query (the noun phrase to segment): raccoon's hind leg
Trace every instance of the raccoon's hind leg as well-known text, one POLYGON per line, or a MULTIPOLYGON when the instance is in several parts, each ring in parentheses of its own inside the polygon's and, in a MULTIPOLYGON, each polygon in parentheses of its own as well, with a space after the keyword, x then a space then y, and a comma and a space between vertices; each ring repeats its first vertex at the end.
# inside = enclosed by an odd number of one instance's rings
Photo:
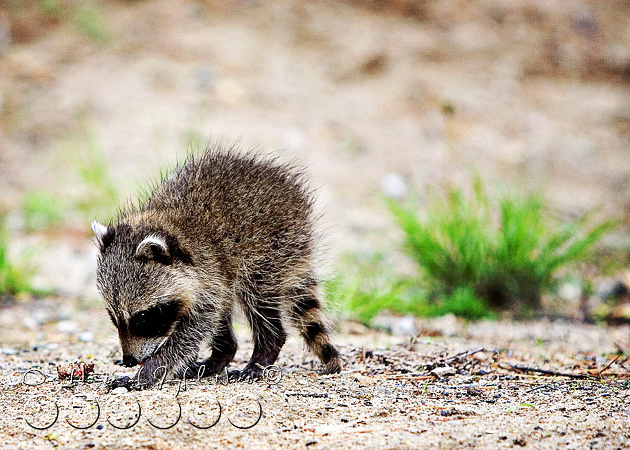
POLYGON ((243 378, 256 378, 260 377, 264 368, 275 362, 282 347, 286 341, 287 335, 283 326, 279 303, 282 298, 268 293, 263 294, 255 288, 241 291, 239 296, 242 302, 245 314, 252 329, 254 344, 253 352, 250 360, 246 366, 240 373, 243 378))
POLYGON ((196 363, 191 369, 193 369, 192 376, 210 376, 220 373, 233 359, 237 349, 237 342, 233 331, 232 324, 231 311, 221 322, 213 341, 211 345, 211 356, 200 363, 196 363))
POLYGON ((308 279, 304 284, 293 291, 291 296, 291 308, 289 315, 292 324, 296 327, 310 349, 321 361, 323 365, 322 374, 340 373, 341 369, 341 361, 338 351, 331 342, 329 335, 330 331, 321 310, 320 294, 317 282, 312 279, 308 279))

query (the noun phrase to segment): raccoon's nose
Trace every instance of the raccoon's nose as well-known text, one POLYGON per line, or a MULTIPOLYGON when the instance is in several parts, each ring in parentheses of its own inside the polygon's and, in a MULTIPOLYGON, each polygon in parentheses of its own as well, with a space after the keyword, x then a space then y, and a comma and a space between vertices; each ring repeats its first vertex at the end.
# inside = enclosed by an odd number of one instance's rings
POLYGON ((122 362, 124 366, 128 367, 132 367, 138 364, 139 361, 132 355, 123 355, 123 359, 122 362))

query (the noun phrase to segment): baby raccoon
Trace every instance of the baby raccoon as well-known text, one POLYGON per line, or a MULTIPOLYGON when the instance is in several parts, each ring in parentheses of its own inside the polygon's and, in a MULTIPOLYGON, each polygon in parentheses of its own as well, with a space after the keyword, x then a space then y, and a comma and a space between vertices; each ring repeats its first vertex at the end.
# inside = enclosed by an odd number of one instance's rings
POLYGON ((323 362, 323 373, 338 373, 341 367, 339 353, 330 341, 328 328, 322 314, 318 281, 313 268, 314 233, 312 193, 307 189, 302 173, 291 166, 251 155, 240 155, 231 150, 210 147, 203 155, 191 157, 158 185, 146 201, 121 213, 116 223, 105 226, 95 221, 92 226, 99 249, 97 273, 97 284, 113 324, 117 327, 123 355, 123 364, 129 366, 142 365, 137 377, 140 383, 151 384, 165 372, 158 367, 165 366, 169 376, 182 377, 189 367, 188 376, 195 376, 201 364, 205 365, 205 376, 221 372, 233 360, 237 347, 232 327, 234 300, 241 306, 253 331, 254 348, 250 361, 241 373, 247 377, 259 377, 263 368, 274 363, 286 339, 285 323, 295 326, 313 352, 323 362), (209 344, 211 356, 200 363, 196 361, 201 344, 209 344))

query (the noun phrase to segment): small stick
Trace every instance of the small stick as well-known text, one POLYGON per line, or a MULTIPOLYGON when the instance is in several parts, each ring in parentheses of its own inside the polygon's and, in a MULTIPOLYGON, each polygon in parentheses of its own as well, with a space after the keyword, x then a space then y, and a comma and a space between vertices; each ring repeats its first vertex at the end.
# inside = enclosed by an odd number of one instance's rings
POLYGON ((431 375, 429 376, 424 373, 410 373, 412 374, 396 375, 387 375, 375 376, 372 378, 381 379, 387 379, 400 380, 404 379, 408 380, 410 379, 419 380, 434 379, 435 377, 431 375))
MULTIPOLYGON (((585 379, 593 376, 592 375, 584 374, 580 374, 566 373, 536 368, 511 364, 506 365, 511 369, 522 371, 526 371, 533 372, 545 375, 559 376, 564 377, 580 379, 585 379)), ((501 368, 507 368, 502 365, 499 365, 501 368)))
POLYGON ((618 354, 615 358, 602 369, 598 374, 598 376, 603 375, 601 374, 605 371, 614 363, 619 359, 621 355, 618 354))
POLYGON ((416 343, 416 342, 428 345, 432 345, 439 346, 443 348, 451 350, 449 346, 439 342, 431 341, 432 340, 414 338, 412 342, 412 343, 416 343))
POLYGON ((448 362, 452 361, 462 356, 470 356, 483 351, 486 349, 483 347, 480 348, 475 350, 470 350, 462 352, 459 353, 450 357, 445 358, 445 361, 448 362))

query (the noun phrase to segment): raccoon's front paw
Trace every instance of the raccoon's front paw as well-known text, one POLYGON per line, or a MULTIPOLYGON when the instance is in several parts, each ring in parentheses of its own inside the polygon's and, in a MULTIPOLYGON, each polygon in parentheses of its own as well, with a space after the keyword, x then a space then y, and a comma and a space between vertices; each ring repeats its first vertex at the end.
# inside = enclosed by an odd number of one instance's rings
POLYGON ((150 356, 139 368, 138 371, 134 377, 138 389, 144 389, 150 387, 158 381, 166 378, 168 371, 168 367, 162 365, 158 359, 150 356))
POLYGON ((129 390, 135 389, 137 384, 135 378, 131 378, 127 376, 116 378, 109 380, 106 384, 106 389, 109 391, 121 387, 123 387, 129 390))
POLYGON ((228 372, 229 377, 229 381, 233 382, 246 381, 252 381, 259 380, 263 378, 263 372, 265 368, 261 365, 255 363, 253 364, 249 363, 243 370, 232 370, 228 372))
POLYGON ((228 377, 227 381, 231 383, 242 382, 250 382, 255 381, 261 379, 261 374, 255 371, 251 371, 246 369, 241 370, 233 369, 228 372, 228 377))
POLYGON ((216 375, 227 374, 226 368, 227 364, 216 364, 209 360, 199 362, 195 362, 188 366, 188 370, 186 372, 186 378, 202 378, 216 375))

